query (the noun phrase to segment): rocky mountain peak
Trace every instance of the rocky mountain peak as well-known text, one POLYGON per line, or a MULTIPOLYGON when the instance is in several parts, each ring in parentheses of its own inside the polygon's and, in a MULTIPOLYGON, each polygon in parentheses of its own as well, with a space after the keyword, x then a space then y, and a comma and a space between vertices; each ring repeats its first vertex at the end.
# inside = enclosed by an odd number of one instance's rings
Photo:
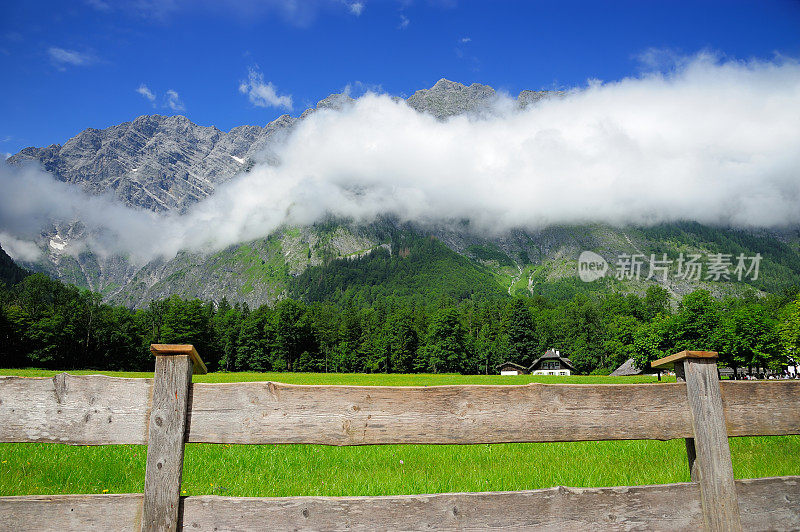
POLYGON ((257 127, 245 135, 224 133, 215 127, 197 125, 184 116, 145 115, 128 122, 102 129, 89 128, 70 139, 63 145, 53 145, 46 148, 27 148, 7 160, 8 164, 19 165, 34 160, 59 180, 77 184, 92 195, 110 192, 125 204, 157 211, 180 210, 212 193, 215 184, 227 180, 245 167, 254 147, 264 145, 258 142, 271 133, 264 128, 257 127))
MULTIPOLYGON (((7 164, 18 165, 32 162, 41 166, 60 180, 77 184, 91 194, 111 193, 127 205, 146 208, 155 211, 182 210, 211 194, 217 185, 250 168, 256 162, 277 163, 276 148, 300 120, 321 109, 341 110, 355 102, 348 94, 331 94, 296 118, 289 115, 282 115, 263 127, 255 125, 239 126, 225 132, 213 126, 197 125, 183 115, 144 115, 123 123, 103 129, 88 128, 64 143, 40 148, 25 148, 7 160, 7 164)), ((430 88, 417 91, 406 101, 412 109, 443 119, 459 114, 484 113, 498 96, 492 87, 475 83, 467 85, 442 78, 430 88)), ((518 99, 519 106, 523 108, 553 94, 564 94, 545 91, 522 91, 518 99)))
POLYGON ((522 90, 517 98, 518 106, 523 109, 530 105, 532 105, 544 99, 555 97, 562 97, 567 93, 564 91, 542 91, 522 90))
POLYGON ((440 120, 451 116, 479 111, 486 107, 496 96, 495 90, 488 86, 475 83, 468 86, 442 78, 430 89, 423 89, 415 92, 407 101, 409 105, 417 111, 431 114, 440 120))
POLYGON ((354 103, 355 100, 346 94, 339 93, 337 94, 332 94, 317 103, 316 108, 318 109, 324 109, 341 110, 354 103))
POLYGON ((317 103, 315 108, 309 108, 300 115, 299 119, 303 119, 318 110, 327 109, 339 111, 353 104, 355 100, 346 94, 336 93, 328 96, 317 103))
POLYGON ((459 90, 467 87, 463 84, 449 80, 445 78, 441 78, 434 85, 430 90, 442 91, 447 90, 459 90))

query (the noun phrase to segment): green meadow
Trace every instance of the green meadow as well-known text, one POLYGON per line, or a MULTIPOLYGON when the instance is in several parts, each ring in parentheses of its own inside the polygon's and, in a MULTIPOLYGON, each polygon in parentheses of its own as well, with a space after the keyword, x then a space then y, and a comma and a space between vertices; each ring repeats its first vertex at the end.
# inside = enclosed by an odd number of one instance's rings
MULTIPOLYGON (((468 491, 488 491, 534 489, 560 485, 585 487, 652 484, 689 481, 688 466, 683 440, 476 445, 405 445, 341 447, 310 445, 231 445, 187 444, 182 489, 185 495, 215 494, 236 496, 355 495, 380 495, 468 491)), ((134 445, 88 447, 51 444, 0 444, 0 495, 143 492, 146 447, 134 445)), ((195 382, 224 382, 270 380, 296 384, 405 385, 567 383, 597 384, 601 383, 654 382, 655 377, 569 377, 354 374, 262 373, 219 373, 193 377, 195 382)), ((735 477, 744 478, 800 474, 800 436, 734 438, 730 439, 735 477)), ((58 372, 37 370, 0 370, 0 375, 48 377, 58 372)), ((151 373, 75 371, 76 375, 97 373, 128 377, 151 377, 151 373)))

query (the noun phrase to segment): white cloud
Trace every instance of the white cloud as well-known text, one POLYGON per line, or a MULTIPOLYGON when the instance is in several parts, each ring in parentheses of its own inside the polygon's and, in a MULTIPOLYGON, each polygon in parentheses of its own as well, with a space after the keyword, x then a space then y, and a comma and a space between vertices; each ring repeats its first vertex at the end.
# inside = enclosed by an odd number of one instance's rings
POLYGON ((405 29, 409 26, 410 22, 409 18, 402 14, 400 16, 400 23, 399 23, 397 28, 400 29, 405 29))
MULTIPOLYGON (((176 90, 170 89, 163 94, 163 107, 168 108, 174 111, 181 111, 185 110, 185 106, 176 90)), ((153 104, 153 107, 156 107, 156 94, 145 84, 143 83, 134 91, 153 104)))
POLYGON ((501 97, 482 118, 458 116, 442 122, 386 95, 368 93, 341 111, 319 110, 300 123, 283 146, 274 147, 281 165, 261 164, 217 187, 216 192, 184 214, 159 215, 122 206, 105 197, 86 197, 78 189, 32 169, 18 170, 0 164, 0 229, 19 240, 31 241, 51 219, 80 219, 91 234, 89 245, 99 253, 124 252, 139 260, 174 255, 179 249, 214 250, 269 234, 283 224, 307 224, 331 214, 366 222, 386 213, 417 222, 469 219, 472 227, 491 233, 516 228, 538 229, 553 224, 607 223, 614 224, 649 224, 679 220, 746 227, 800 225, 800 65, 795 62, 720 62, 702 55, 669 74, 653 73, 609 83, 597 82, 519 111, 512 100, 501 97))
POLYGON ((185 107, 177 92, 174 90, 170 89, 166 91, 166 107, 167 107, 174 111, 181 111, 185 110, 185 107))
POLYGON ((87 66, 97 61, 93 54, 87 53, 56 47, 50 47, 47 51, 52 63, 61 70, 64 70, 66 66, 87 66))
POLYGON ((469 37, 464 37, 460 39, 460 42, 465 44, 471 42, 472 39, 469 37))
POLYGON ((143 83, 136 89, 136 92, 151 102, 154 102, 156 98, 155 94, 143 83))
POLYGON ((279 95, 275 86, 270 82, 264 83, 263 74, 253 68, 249 68, 249 73, 248 80, 240 82, 239 91, 243 94, 248 95, 249 102, 258 107, 274 107, 292 110, 293 107, 291 95, 279 95))
POLYGON ((16 261, 34 262, 40 258, 41 252, 37 246, 32 242, 19 239, 6 232, 0 231, 0 246, 10 257, 16 261))
POLYGON ((5 153, 2 154, 4 159, 7 159, 13 155, 10 153, 5 152, 5 153))
POLYGON ((57 221, 69 223, 80 220, 89 233, 85 242, 71 243, 63 252, 68 253, 80 252, 86 246, 103 256, 113 253, 131 253, 132 260, 141 263, 161 253, 157 248, 147 243, 148 239, 157 238, 160 231, 167 230, 175 223, 147 211, 131 209, 117 202, 110 196, 90 196, 82 192, 80 188, 57 180, 32 165, 26 165, 20 168, 0 163, 0 187, 4 192, 0 197, 0 241, 5 249, 7 243, 17 255, 25 260, 35 260, 34 243, 40 236, 42 230, 52 226, 52 222, 57 221))
POLYGON ((350 13, 358 17, 359 16, 361 15, 363 11, 365 6, 362 2, 353 2, 348 5, 348 10, 349 8, 350 13))

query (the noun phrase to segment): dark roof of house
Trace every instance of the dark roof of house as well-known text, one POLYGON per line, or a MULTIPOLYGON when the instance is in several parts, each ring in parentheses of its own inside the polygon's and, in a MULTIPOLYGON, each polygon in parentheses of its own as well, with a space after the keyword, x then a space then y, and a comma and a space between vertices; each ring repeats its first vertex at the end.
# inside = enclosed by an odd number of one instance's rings
POLYGON ((557 359, 561 361, 563 365, 574 371, 575 371, 575 367, 571 362, 568 357, 562 356, 552 349, 549 349, 546 353, 534 361, 528 369, 529 372, 534 370, 535 367, 542 361, 548 359, 557 359))
POLYGON ((643 371, 635 367, 632 357, 626 361, 610 374, 610 376, 624 376, 639 375, 643 373, 643 371))
POLYGON ((494 369, 500 369, 504 367, 511 367, 522 371, 526 371, 526 368, 524 366, 508 361, 505 362, 494 367, 496 368, 494 369))
POLYGON ((641 369, 637 369, 632 358, 626 361, 610 374, 610 376, 628 376, 648 374, 653 374, 657 373, 657 370, 649 367, 641 369))

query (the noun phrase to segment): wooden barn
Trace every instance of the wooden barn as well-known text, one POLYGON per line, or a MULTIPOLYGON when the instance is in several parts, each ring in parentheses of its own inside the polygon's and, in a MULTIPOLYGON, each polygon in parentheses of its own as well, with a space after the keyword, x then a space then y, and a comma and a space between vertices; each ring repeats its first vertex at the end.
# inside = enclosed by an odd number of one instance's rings
MULTIPOLYGON (((630 358, 613 371, 609 376, 628 376, 641 375, 645 373, 643 370, 636 367, 632 358, 630 358)), ((654 373, 656 371, 651 371, 654 373)))
POLYGON ((527 369, 524 366, 508 361, 496 366, 496 370, 500 371, 500 375, 523 375, 528 373, 527 369))

